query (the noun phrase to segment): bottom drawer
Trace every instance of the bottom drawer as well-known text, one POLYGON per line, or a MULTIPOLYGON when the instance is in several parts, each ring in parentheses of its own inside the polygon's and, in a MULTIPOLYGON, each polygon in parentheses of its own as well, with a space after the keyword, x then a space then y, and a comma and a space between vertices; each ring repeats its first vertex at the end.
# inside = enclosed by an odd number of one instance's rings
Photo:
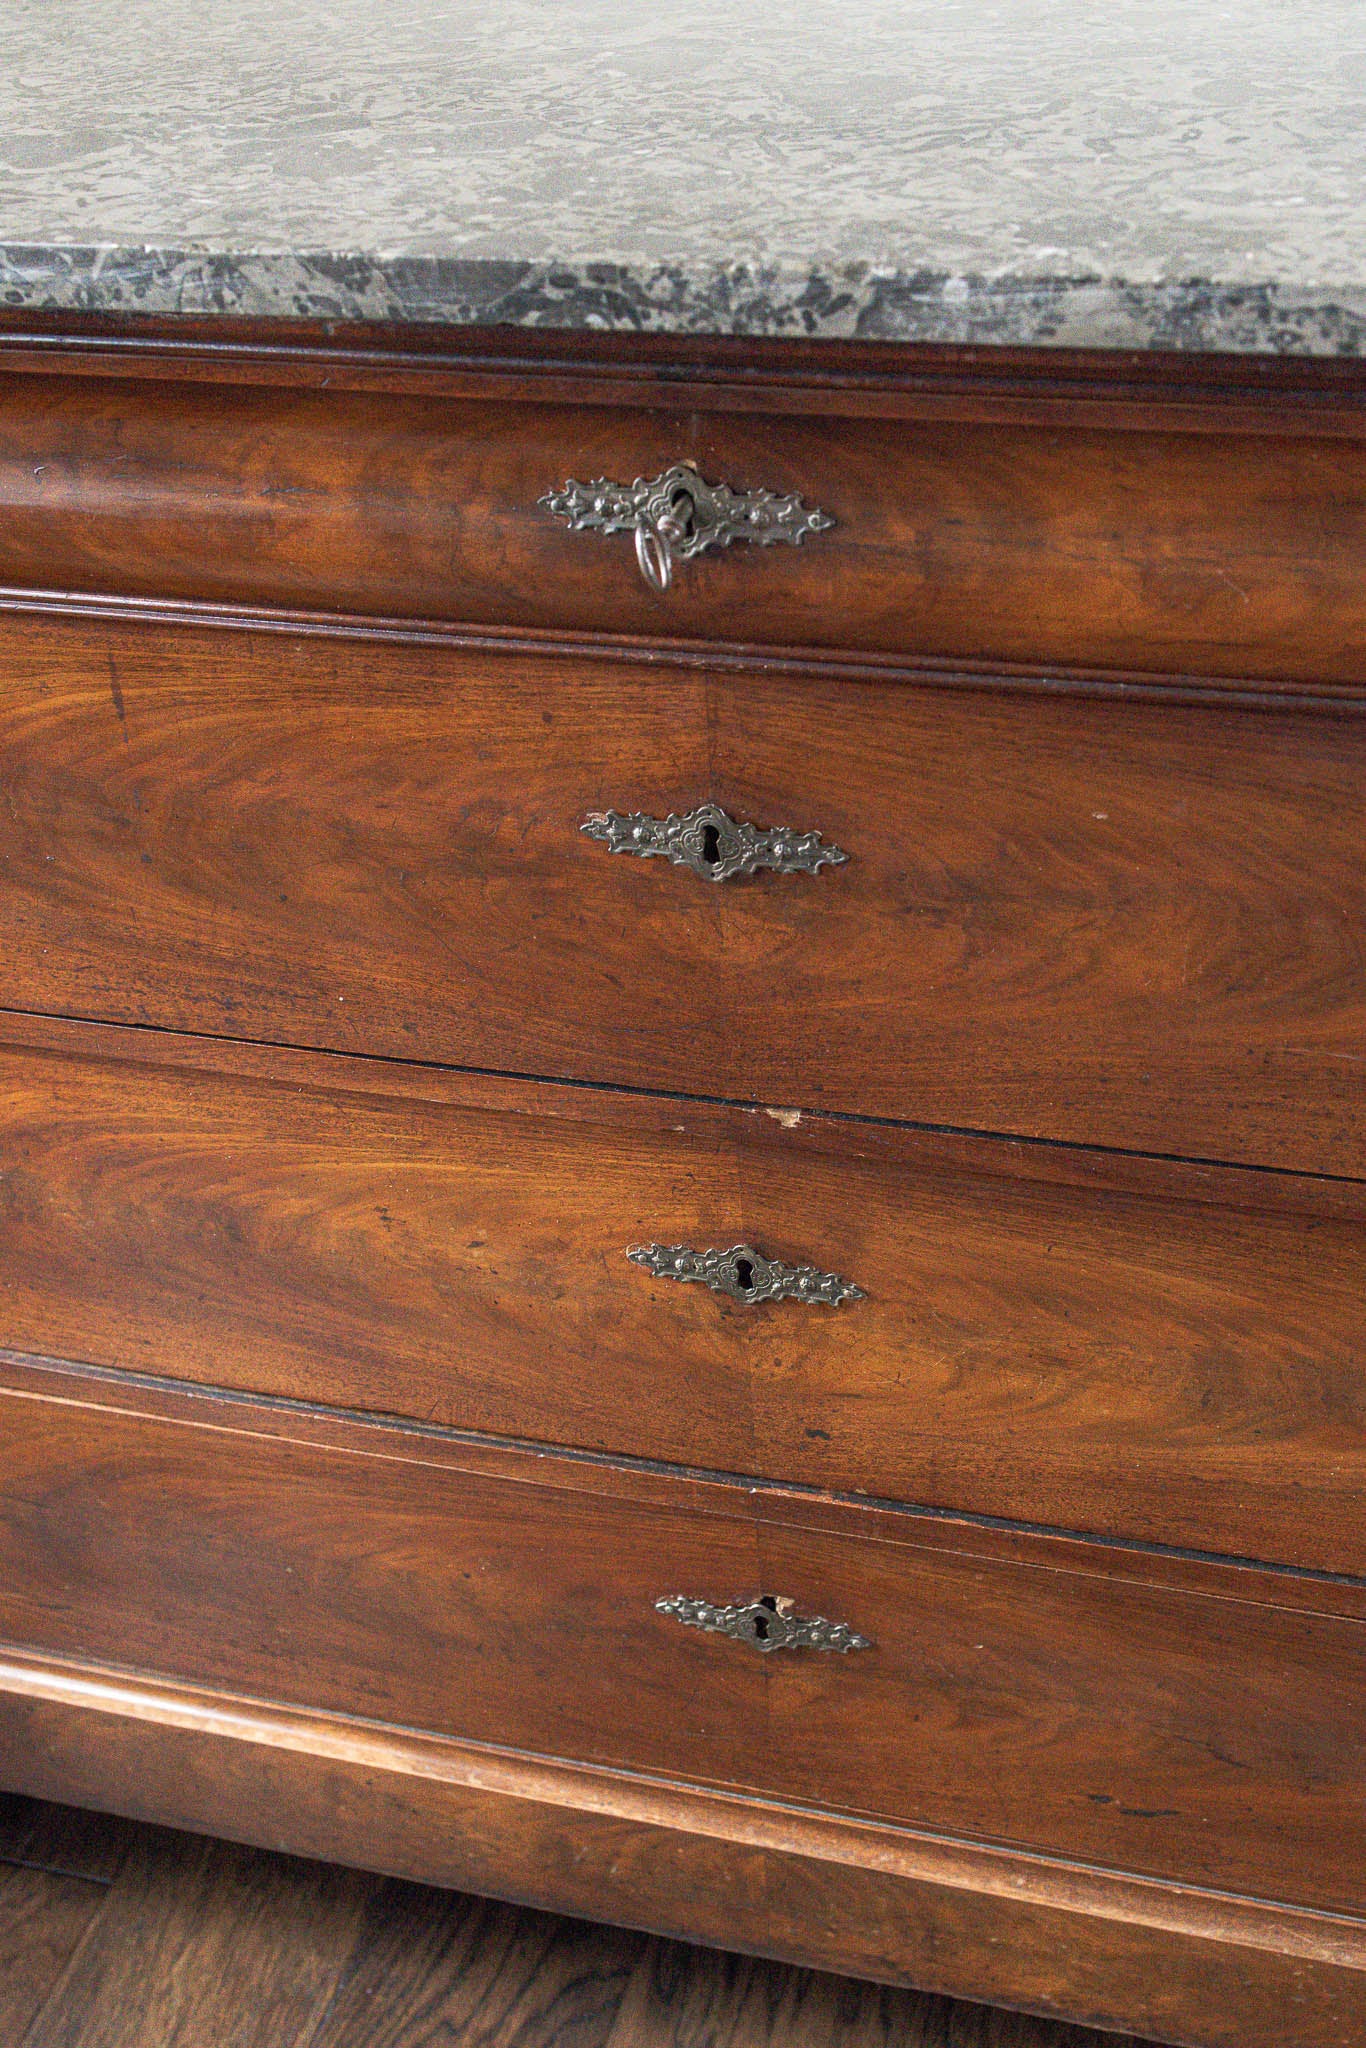
POLYGON ((10 1365, 0 1401, 0 1633, 14 1643, 284 1701, 998 1840, 1191 1882, 1349 1910, 1364 1905, 1366 1627, 1351 1615, 1354 1587, 811 1500, 742 1486, 625 1471, 597 1461, 469 1445, 422 1430, 285 1414, 264 1405, 10 1365), (868 1638, 865 1647, 760 1652, 752 1642, 692 1627, 657 1603, 675 1594, 723 1605, 771 1594, 868 1638))

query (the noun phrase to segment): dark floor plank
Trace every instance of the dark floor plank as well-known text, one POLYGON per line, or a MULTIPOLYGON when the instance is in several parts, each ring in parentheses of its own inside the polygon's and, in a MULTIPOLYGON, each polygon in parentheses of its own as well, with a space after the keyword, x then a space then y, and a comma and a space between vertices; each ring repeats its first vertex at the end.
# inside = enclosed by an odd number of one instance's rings
POLYGON ((89 1880, 12 1864, 0 1865, 0 2041, 10 2048, 22 2038, 52 1994, 105 1899, 107 1887, 89 1880))
POLYGON ((29 1864, 35 1867, 100 1882, 110 1882, 121 1866, 137 1826, 113 1816, 40 1801, 16 1794, 0 1794, 0 1862, 29 1864))
POLYGON ((652 1942, 624 1997, 606 2048, 1146 2048, 1132 2038, 1059 2024, 983 2006, 880 1986, 661 1940, 652 1942))
POLYGON ((337 1984, 363 1922, 366 1898, 383 1881, 343 1870, 154 1829, 140 1829, 70 1969, 24 2039, 24 2048, 302 2048, 337 1984))
POLYGON ((22 1794, 0 1793, 0 1859, 14 1860, 10 1854, 11 1846, 23 1840, 32 1827, 34 1814, 41 1803, 22 1794))
POLYGON ((488 1901, 392 1882, 369 1901, 366 1924, 344 1983, 305 2048, 489 2048, 604 2048, 629 1980, 648 1947, 646 1938, 488 1901))

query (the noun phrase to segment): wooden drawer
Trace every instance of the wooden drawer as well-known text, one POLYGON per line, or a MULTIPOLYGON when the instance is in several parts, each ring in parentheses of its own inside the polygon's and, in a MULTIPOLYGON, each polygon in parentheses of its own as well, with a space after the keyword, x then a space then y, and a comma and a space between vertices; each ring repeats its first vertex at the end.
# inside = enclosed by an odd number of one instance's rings
POLYGON ((1355 718, 1028 697, 755 674, 739 677, 584 660, 537 661, 422 647, 9 617, 0 626, 0 1005, 213 1033, 1342 1174, 1366 1174, 1363 804, 1366 724, 1355 718), (613 855, 579 828, 606 809, 663 817, 712 799, 741 821, 818 831, 849 858, 812 874, 763 873, 719 886, 663 859, 613 855))
MULTIPOLYGON (((0 1346, 454 1427, 1337 1571, 1366 1573, 1366 1401, 1360 1366, 1360 1281, 1366 1258, 1366 1190, 1239 1171, 1221 1172, 719 1109, 318 1056, 234 1052, 149 1034, 49 1027, 48 1050, 0 1049, 0 1346), (748 1304, 640 1270, 625 1254, 642 1243, 724 1249, 746 1239, 769 1256, 839 1274, 865 1291, 835 1307, 790 1300, 748 1304)), ((39 1029, 10 1020, 11 1040, 39 1029)))
POLYGON ((1137 1559, 1096 1545, 1049 1544, 945 1522, 807 1505, 747 1489, 633 1475, 541 1456, 475 1452, 424 1433, 354 1428, 311 1443, 306 1423, 248 1404, 162 1401, 162 1415, 79 1406, 94 1393, 69 1376, 10 1378, 0 1448, 0 1632, 15 1644, 367 1718, 999 1840, 1196 1884, 1351 1910, 1362 1906, 1366 1630, 1343 1589, 1231 1568, 1169 1564, 1166 1584, 1142 1583, 1137 1559), (872 1639, 868 1648, 759 1654, 748 1643, 687 1626, 655 1604, 676 1593, 723 1605, 771 1595, 872 1639))
POLYGON ((621 388, 594 403, 534 402, 514 373, 481 377, 482 398, 347 390, 341 373, 327 390, 9 373, 0 384, 0 584, 333 611, 985 660, 1360 683, 1366 656, 1366 448, 1359 440, 1259 431, 1182 431, 1177 420, 1107 432, 1092 409, 1041 421, 974 415, 917 417, 903 383, 887 392, 887 417, 822 415, 816 394, 795 412, 754 376, 720 408, 695 395, 643 403, 621 388), (637 571, 630 537, 571 532, 540 501, 567 481, 648 479, 690 460, 710 483, 800 496, 836 523, 797 546, 734 545, 683 564, 666 594, 651 591, 637 571))

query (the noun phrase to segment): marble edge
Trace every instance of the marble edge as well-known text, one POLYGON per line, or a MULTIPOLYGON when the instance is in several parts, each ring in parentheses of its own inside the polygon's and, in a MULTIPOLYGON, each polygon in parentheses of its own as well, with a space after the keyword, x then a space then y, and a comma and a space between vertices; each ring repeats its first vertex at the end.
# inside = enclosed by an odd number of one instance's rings
POLYGON ((1350 358, 1366 356, 1366 287, 1230 282, 1198 277, 1140 281, 1098 275, 957 274, 936 268, 901 269, 858 263, 681 262, 288 252, 234 252, 191 247, 0 243, 0 309, 143 315, 186 315, 574 329, 649 333, 1234 353, 1350 358))

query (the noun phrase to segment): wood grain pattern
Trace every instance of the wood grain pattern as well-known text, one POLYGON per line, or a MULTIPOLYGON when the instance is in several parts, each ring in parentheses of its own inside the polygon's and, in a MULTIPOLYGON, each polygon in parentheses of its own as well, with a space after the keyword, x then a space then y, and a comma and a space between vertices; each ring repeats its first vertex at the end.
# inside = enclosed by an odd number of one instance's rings
POLYGON ((1179 432, 1154 406, 1151 429, 1116 435, 1076 417, 1065 433, 1053 425, 704 410, 657 386, 648 404, 559 403, 512 367, 478 400, 339 388, 312 390, 181 380, 167 357, 161 383, 7 372, 0 397, 1 583, 410 615, 1017 660, 1193 670, 1214 675, 1359 679, 1366 631, 1360 572, 1366 529, 1366 453, 1351 439, 1179 432), (735 487, 797 491, 835 516, 837 529, 800 549, 732 550, 691 564, 665 599, 643 586, 626 542, 570 534, 536 504, 569 475, 630 481, 685 458, 735 487))
POLYGON ((446 1472, 372 1430, 364 1457, 32 1399, 6 1402, 4 1487, 0 1502, 0 1630, 11 1641, 345 1714, 761 1793, 1348 1912, 1360 1908, 1360 1754, 1353 1737, 1366 1685, 1366 1632, 1357 1621, 1242 1603, 1234 1573, 1222 1598, 923 1545, 913 1517, 841 1539, 738 1487, 721 1510, 706 1490, 670 1479, 661 1511, 616 1499, 608 1473, 572 1495, 543 1483, 552 1458, 507 1453, 510 1481, 446 1472), (877 1647, 848 1656, 765 1657, 654 1612, 658 1596, 680 1591, 723 1602, 770 1590, 863 1631, 877 1647))
POLYGON ((1068 1866, 1054 1867, 1049 1898, 1014 1879, 986 1892, 954 1873, 949 1843, 938 1844, 943 1863, 910 1875, 881 1844, 845 1855, 792 1829, 760 1845, 753 1836, 754 1807, 726 1806, 739 1835, 699 1831, 667 1796, 656 1799, 655 1820, 587 1809, 573 1814, 525 1781, 501 1797, 496 1770, 452 1783, 427 1761, 409 1771, 356 1744, 311 1751, 306 1730, 251 1729, 229 1703, 180 1726, 160 1717, 168 1702, 128 1692, 124 1714, 90 1710, 98 1691, 41 1700, 16 1694, 0 1686, 0 1780, 25 1779, 134 1812, 249 1834, 319 1856, 349 1856, 363 1833, 368 1863, 382 1870, 547 1902, 561 1908, 943 1992, 957 1992, 1202 2048, 1284 2048, 1287 2036, 1307 2048, 1357 2048, 1366 2022, 1362 1922, 1318 1922, 1347 1943, 1304 1945, 1308 1915, 1172 1888, 1176 1918, 1154 1918, 1131 1882, 1068 1866))
POLYGON ((26 1866, 0 1862, 0 2038, 16 2048, 27 2039, 29 2027, 47 2006, 104 1901, 104 1887, 88 1880, 26 1866))
MULTIPOLYGON (((326 2010, 299 2048, 461 2048, 467 2041, 483 2048, 608 2048, 617 2012, 647 1945, 638 1935, 511 1909, 505 1905, 392 1882, 372 1890, 353 1953, 326 2010)), ((650 2036, 637 2036, 635 2048, 650 2048, 650 2036)))
MULTIPOLYGON (((0 314, 0 1635, 0 1784, 625 1920, 1209 2048, 1354 2048, 1366 2037, 1359 1728, 1366 1691, 1360 1391, 1352 1310, 1366 1227, 1362 829, 1366 376, 1360 369, 694 343, 59 322, 0 314), (684 455, 730 483, 799 491, 838 522, 800 550, 729 550, 647 593, 624 541, 568 534, 535 501, 568 475, 635 477, 684 455), (717 890, 662 864, 611 859, 577 831, 589 810, 686 810, 707 797, 758 823, 817 828, 852 856, 837 872, 717 890), (625 1243, 745 1238, 868 1287, 848 1313, 746 1312, 633 1272, 625 1243), (764 1589, 864 1630, 870 1650, 766 1659, 657 1614, 660 1592, 747 1598, 764 1589)), ((680 1985, 665 1949, 639 1950, 630 1990, 595 1933, 567 1971, 492 1908, 405 1947, 400 1892, 313 1871, 305 1936, 282 1954, 263 1858, 184 1846, 126 1862, 96 1923, 81 1855, 9 1806, 11 1926, 39 1928, 0 1996, 0 2028, 40 2048, 344 2047, 348 2032, 410 2048, 477 2027, 496 2048, 762 2037, 884 2041, 882 2000, 729 1965, 680 1985)))
POLYGON ((358 1873, 319 1864, 293 1865, 252 1851, 182 1836, 163 1837, 141 1830, 133 1837, 127 1861, 65 1978, 44 2007, 29 2048, 203 2048, 219 2041, 240 2048, 285 2048, 302 2041, 325 2008, 361 1926, 369 1886, 358 1873), (293 1909, 286 1923, 280 1910, 286 1898, 293 1909))
POLYGON ((0 1048, 0 1346, 338 1407, 411 1416, 431 1423, 1366 1575, 1357 1507, 1366 1485, 1366 1423, 1358 1360, 1360 1274, 1366 1249, 1366 1192, 1272 1178, 1231 1175, 1212 1189, 1193 1169, 1135 1170, 1113 1160, 1108 1187, 1029 1179, 1016 1148, 886 1131, 866 1158, 846 1125, 534 1084, 505 1084, 511 1106, 494 1108, 476 1080, 449 1076, 441 1103, 404 1092, 432 1084, 417 1070, 299 1055, 275 1081, 138 1063, 161 1039, 127 1033, 123 1060, 81 1056, 82 1032, 68 1029, 72 1055, 0 1048), (869 1298, 835 1311, 779 1303, 751 1308, 644 1275, 623 1254, 642 1240, 722 1246, 741 1241, 854 1278, 869 1298), (1287 1200, 1287 1212, 1237 1206, 1239 1196, 1287 1200))
POLYGON ((1362 809, 1366 730, 1358 721, 1044 700, 612 667, 14 617, 0 627, 7 798, 0 810, 0 1004, 361 1051, 1347 1174, 1365 1172, 1362 809), (577 829, 594 809, 684 810, 710 796, 741 817, 818 828, 852 855, 845 868, 718 888, 664 862, 611 856, 577 829))

